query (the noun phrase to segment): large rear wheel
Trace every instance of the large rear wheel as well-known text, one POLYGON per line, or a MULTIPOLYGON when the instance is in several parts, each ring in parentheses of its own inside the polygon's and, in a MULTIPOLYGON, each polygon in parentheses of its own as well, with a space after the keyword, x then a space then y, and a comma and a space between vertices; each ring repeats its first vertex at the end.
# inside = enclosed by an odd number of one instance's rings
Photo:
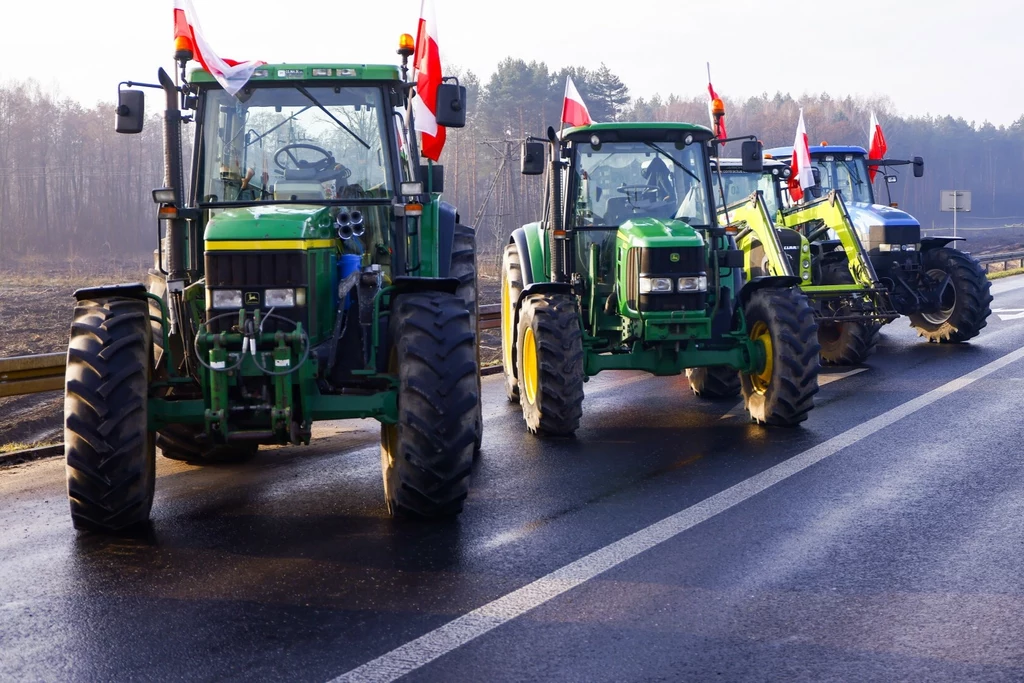
POLYGON ((715 366, 709 367, 687 368, 686 375, 692 391, 697 397, 707 399, 722 399, 733 398, 740 393, 741 383, 738 371, 727 366, 715 366))
POLYGON ((924 252, 923 257, 923 269, 935 281, 943 281, 948 274, 951 284, 941 293, 938 310, 925 313, 917 313, 909 316, 911 326, 917 329, 919 335, 931 342, 944 343, 960 343, 977 336, 987 324, 987 319, 991 312, 990 305, 993 299, 990 292, 991 284, 977 259, 955 249, 941 248, 924 252))
POLYGON ((147 301, 136 298, 115 295, 81 298, 75 306, 67 357, 65 392, 65 427, 64 432, 67 486, 73 524, 78 529, 111 533, 148 522, 154 496, 155 478, 154 434, 148 430, 148 391, 151 378, 153 351, 147 301))
MULTIPOLYGON (((451 267, 451 276, 460 280, 456 294, 464 301, 471 318, 471 328, 474 334, 477 366, 480 367, 479 334, 478 271, 477 267, 475 229, 457 223, 455 228, 451 267)), ((474 411, 475 419, 475 453, 480 451, 482 444, 482 406, 479 401, 474 411)), ((478 395, 482 396, 482 387, 481 378, 478 371, 477 378, 478 395)))
POLYGON ((397 424, 383 424, 381 431, 382 468, 386 500, 390 514, 406 514, 430 518, 449 517, 461 512, 468 492, 475 440, 474 406, 479 404, 474 332, 464 302, 457 296, 439 292, 418 292, 396 296, 391 306, 389 338, 393 341, 388 367, 398 377, 397 424))
POLYGON ((520 399, 524 418, 531 433, 549 436, 570 436, 577 430, 582 415, 583 387, 584 380, 582 334, 579 324, 579 315, 575 297, 567 294, 534 294, 526 297, 521 308, 517 336, 517 363, 520 399))
POLYGON ((746 407, 752 419, 758 423, 781 426, 793 426, 805 420, 814 405, 813 396, 818 392, 819 350, 814 314, 806 296, 795 288, 782 289, 760 289, 752 293, 744 308, 749 337, 763 346, 766 356, 764 367, 749 373, 741 373, 741 385, 746 407))
POLYGON ((501 327, 502 361, 506 392, 509 401, 516 404, 521 400, 516 367, 517 355, 515 346, 516 342, 516 331, 515 309, 524 286, 518 249, 515 244, 508 244, 503 254, 501 274, 501 327))

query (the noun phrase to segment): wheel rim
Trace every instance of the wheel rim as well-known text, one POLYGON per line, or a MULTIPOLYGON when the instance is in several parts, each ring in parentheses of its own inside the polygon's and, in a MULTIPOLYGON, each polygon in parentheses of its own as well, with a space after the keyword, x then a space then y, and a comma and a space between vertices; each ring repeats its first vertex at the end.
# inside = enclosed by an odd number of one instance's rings
POLYGON ((539 374, 537 356, 536 341, 532 327, 527 327, 524 337, 523 348, 523 367, 519 369, 521 375, 527 400, 531 404, 535 404, 536 400, 539 374))
POLYGON ((756 342, 760 342, 764 348, 765 354, 765 366, 761 372, 753 373, 750 376, 754 390, 761 394, 766 393, 772 377, 773 367, 773 350, 770 332, 766 323, 762 321, 758 321, 754 323, 749 334, 750 338, 756 342))
MULTIPOLYGON (((922 312, 921 314, 924 319, 931 324, 936 325, 941 325, 947 322, 952 315, 956 302, 956 288, 951 286, 946 289, 953 294, 947 298, 945 297, 940 301, 940 305, 948 303, 948 307, 942 308, 934 312, 922 312)), ((928 276, 942 282, 946 276, 946 272, 940 269, 931 269, 926 272, 928 276)))
POLYGON ((513 366, 512 353, 512 344, 513 326, 511 306, 511 296, 509 291, 510 285, 506 278, 502 278, 506 280, 503 284, 501 295, 501 310, 503 357, 505 365, 506 371, 510 371, 513 366))

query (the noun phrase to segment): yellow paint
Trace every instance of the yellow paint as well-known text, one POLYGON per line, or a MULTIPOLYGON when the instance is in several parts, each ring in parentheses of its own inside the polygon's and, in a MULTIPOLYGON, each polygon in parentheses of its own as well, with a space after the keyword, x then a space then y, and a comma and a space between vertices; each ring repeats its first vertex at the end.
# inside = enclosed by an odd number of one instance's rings
POLYGON ((772 378, 773 366, 773 349, 771 337, 767 324, 763 321, 756 321, 749 333, 751 339, 762 344, 765 350, 766 360, 764 369, 759 373, 750 374, 754 390, 761 394, 765 394, 772 378))
POLYGON ((501 312, 502 334, 502 344, 503 356, 505 363, 505 367, 511 369, 514 364, 512 358, 513 337, 514 329, 513 314, 509 289, 509 283, 506 281, 501 293, 501 312))
POLYGON ((219 241, 215 240, 207 241, 205 245, 207 251, 257 251, 268 250, 272 251, 287 250, 305 250, 323 248, 332 248, 335 244, 335 240, 329 239, 322 239, 314 240, 265 240, 219 241))
POLYGON ((536 405, 537 391, 539 380, 539 374, 538 359, 535 336, 532 327, 527 327, 524 337, 523 347, 523 367, 519 370, 523 381, 526 398, 531 405, 536 405))

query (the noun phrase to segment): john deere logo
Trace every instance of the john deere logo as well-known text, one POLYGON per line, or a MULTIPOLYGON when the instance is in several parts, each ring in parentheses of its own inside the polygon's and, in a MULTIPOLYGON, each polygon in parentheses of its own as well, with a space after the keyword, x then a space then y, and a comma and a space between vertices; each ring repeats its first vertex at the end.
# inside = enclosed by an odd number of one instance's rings
POLYGON ((245 304, 248 305, 258 305, 260 302, 260 296, 258 292, 246 292, 244 296, 245 304))
POLYGON ((674 252, 670 254, 670 261, 674 263, 679 262, 680 258, 680 254, 674 252))

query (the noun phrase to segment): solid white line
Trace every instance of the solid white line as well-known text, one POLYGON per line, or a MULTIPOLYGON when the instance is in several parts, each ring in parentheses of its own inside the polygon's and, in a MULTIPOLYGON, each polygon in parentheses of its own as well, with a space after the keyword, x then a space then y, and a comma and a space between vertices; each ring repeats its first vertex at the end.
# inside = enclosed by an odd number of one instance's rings
POLYGON ((1024 347, 1002 357, 844 432, 738 484, 560 568, 525 586, 474 610, 338 677, 333 681, 392 681, 411 672, 632 558, 715 516, 911 414, 1024 357, 1024 347))

